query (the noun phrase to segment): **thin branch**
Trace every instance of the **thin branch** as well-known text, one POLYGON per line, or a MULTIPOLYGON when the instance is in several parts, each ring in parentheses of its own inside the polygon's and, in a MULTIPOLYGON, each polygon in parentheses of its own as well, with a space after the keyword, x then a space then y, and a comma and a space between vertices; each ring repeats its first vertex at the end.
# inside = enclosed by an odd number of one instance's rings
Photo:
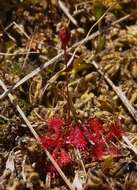
POLYGON ((128 148, 132 150, 136 155, 137 153, 137 149, 131 142, 128 138, 127 136, 122 136, 123 141, 128 145, 128 148))
POLYGON ((23 30, 23 28, 14 21, 11 23, 6 27, 4 29, 5 32, 10 28, 13 26, 14 26, 20 30, 20 32, 22 32, 27 39, 31 39, 30 38, 27 33, 23 30))
POLYGON ((59 6, 64 13, 75 26, 78 26, 78 24, 76 20, 74 18, 70 13, 68 9, 66 7, 64 3, 60 0, 58 2, 58 4, 59 6))
POLYGON ((32 38, 31 38, 28 46, 26 50, 27 50, 27 51, 24 61, 22 68, 24 68, 26 66, 27 60, 29 56, 29 54, 33 40, 33 35, 32 38))
POLYGON ((113 26, 127 19, 132 15, 128 14, 123 17, 113 22, 112 25, 113 26))
MULTIPOLYGON (((52 156, 49 152, 42 144, 39 136, 35 130, 33 128, 31 124, 27 118, 24 113, 19 106, 20 105, 15 104, 14 99, 14 98, 9 92, 8 96, 12 104, 15 105, 16 108, 18 112, 28 127, 33 135, 37 141, 44 149, 47 155, 47 156, 58 172, 64 181, 66 183, 70 190, 75 190, 75 189, 67 178, 64 173, 59 166, 52 156)), ((7 88, 3 82, 4 81, 0 80, 0 85, 3 89, 4 90, 5 90, 6 92, 7 88)))
POLYGON ((6 53, 0 52, 0 56, 14 56, 18 55, 31 54, 40 54, 37 52, 33 51, 27 52, 29 51, 24 52, 26 51, 22 52, 14 53, 6 53))
POLYGON ((97 23, 96 21, 93 25, 89 30, 86 36, 86 39, 88 37, 95 26, 101 21, 112 8, 116 5, 117 5, 117 3, 113 3, 115 4, 111 4, 113 5, 109 7, 104 13, 97 21, 97 23))
POLYGON ((79 160, 82 168, 84 172, 85 176, 87 176, 87 175, 84 163, 82 159, 81 154, 78 148, 76 149, 74 149, 77 159, 79 160))
MULTIPOLYGON (((48 67, 48 66, 53 64, 54 63, 55 63, 60 60, 61 56, 62 57, 64 53, 63 50, 61 53, 57 55, 53 58, 40 67, 38 67, 34 70, 19 81, 9 89, 7 89, 4 93, 0 95, 0 99, 4 98, 6 96, 11 92, 21 85, 28 80, 36 75, 44 69, 48 67)), ((78 46, 82 44, 84 44, 91 40, 92 40, 102 33, 108 30, 112 25, 117 24, 122 21, 125 20, 131 16, 129 15, 127 15, 114 22, 108 27, 105 28, 92 34, 87 37, 86 37, 80 41, 76 43, 71 47, 67 49, 67 52, 69 52, 78 46)), ((45 60, 48 59, 43 56, 40 56, 41 59, 45 60)))

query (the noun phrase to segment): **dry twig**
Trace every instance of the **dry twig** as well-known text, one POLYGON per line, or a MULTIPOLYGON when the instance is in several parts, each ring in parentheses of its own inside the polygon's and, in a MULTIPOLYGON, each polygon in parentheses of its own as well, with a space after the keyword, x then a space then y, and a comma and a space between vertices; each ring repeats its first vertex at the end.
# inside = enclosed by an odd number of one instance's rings
POLYGON ((20 55, 33 54, 38 54, 38 52, 33 51, 27 52, 29 51, 24 51, 24 52, 10 53, 8 53, 0 52, 0 56, 13 56, 20 55))
POLYGON ((128 148, 132 150, 136 155, 137 153, 137 149, 131 142, 128 138, 127 136, 124 136, 122 137, 124 142, 127 144, 128 148))
POLYGON ((60 0, 58 2, 59 6, 64 13, 69 19, 73 24, 77 26, 78 25, 76 20, 74 18, 70 13, 67 8, 66 8, 64 3, 60 0))
POLYGON ((13 26, 14 26, 18 29, 19 29, 22 34, 24 34, 24 35, 27 39, 31 39, 30 38, 27 33, 23 30, 23 28, 14 21, 11 23, 6 27, 5 27, 4 31, 6 32, 7 30, 13 26))

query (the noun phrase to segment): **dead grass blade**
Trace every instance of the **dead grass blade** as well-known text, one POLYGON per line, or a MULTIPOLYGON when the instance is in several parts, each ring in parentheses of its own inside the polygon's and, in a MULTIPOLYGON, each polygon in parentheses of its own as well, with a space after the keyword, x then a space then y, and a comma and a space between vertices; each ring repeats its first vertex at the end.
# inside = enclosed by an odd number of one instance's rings
POLYGON ((137 156, 137 149, 131 142, 128 138, 127 136, 123 136, 122 138, 124 142, 125 142, 129 149, 131 149, 137 156))
POLYGON ((27 52, 29 51, 24 51, 24 52, 10 53, 7 52, 7 53, 0 52, 0 56, 13 56, 20 55, 33 54, 38 54, 38 52, 33 51, 27 52))
POLYGON ((76 20, 74 18, 70 13, 68 9, 66 7, 64 3, 60 0, 58 2, 58 4, 59 6, 64 13, 75 26, 79 25, 78 24, 76 20))

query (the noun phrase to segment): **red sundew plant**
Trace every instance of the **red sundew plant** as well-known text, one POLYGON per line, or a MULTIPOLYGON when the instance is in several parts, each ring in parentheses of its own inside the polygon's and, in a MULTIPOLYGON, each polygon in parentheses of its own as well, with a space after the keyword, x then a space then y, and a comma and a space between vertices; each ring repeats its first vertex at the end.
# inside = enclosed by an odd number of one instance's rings
POLYGON ((72 164, 72 159, 68 152, 62 148, 60 151, 60 160, 59 164, 61 167, 69 165, 71 162, 72 164))
MULTIPOLYGON (((68 166, 73 163, 71 156, 69 154, 65 149, 61 148, 54 148, 56 149, 52 152, 52 156, 56 161, 61 168, 67 166, 68 166)), ((56 172, 56 170, 53 165, 49 162, 46 163, 46 168, 47 172, 52 173, 58 174, 56 172)))
MULTIPOLYGON (((57 115, 51 118, 47 121, 48 129, 47 134, 41 135, 41 142, 47 149, 61 168, 69 166, 76 162, 72 159, 71 155, 73 151, 71 151, 75 148, 82 152, 82 155, 85 150, 85 154, 91 155, 90 157, 91 161, 94 160, 101 160, 104 156, 108 155, 115 156, 119 153, 119 149, 117 144, 119 140, 122 136, 124 132, 120 120, 115 121, 117 122, 109 123, 107 126, 107 130, 105 129, 104 124, 101 119, 95 117, 86 119, 83 123, 81 120, 81 123, 76 120, 74 125, 70 115, 70 110, 73 113, 71 101, 68 86, 68 79, 67 56, 67 47, 69 43, 70 39, 70 33, 68 28, 64 26, 60 29, 59 33, 59 37, 64 51, 64 60, 66 68, 66 86, 67 88, 66 93, 68 108, 67 107, 68 114, 68 118, 63 119, 58 116, 57 115)), ((46 164, 47 172, 55 173, 55 169, 51 163, 47 159, 46 164)), ((75 119, 75 113, 73 118, 75 119)))
MULTIPOLYGON (((60 167, 66 167, 76 162, 72 159, 70 152, 70 148, 71 150, 74 148, 78 149, 83 152, 85 151, 89 151, 89 153, 91 160, 101 160, 104 156, 109 155, 114 156, 118 155, 119 151, 118 144, 117 146, 118 141, 122 136, 124 132, 120 122, 118 121, 108 124, 108 132, 106 132, 105 127, 104 129, 103 123, 100 119, 96 117, 87 119, 86 121, 80 124, 74 124, 66 125, 65 130, 66 130, 64 134, 64 131, 65 121, 61 118, 56 116, 51 118, 47 121, 48 127, 49 130, 53 129, 53 130, 49 137, 49 131, 41 137, 41 141, 42 143, 50 152, 55 160, 56 160, 60 167), (117 136, 114 143, 113 139, 113 137, 117 136), (109 141, 108 143, 108 136, 110 136, 109 141), (88 143, 91 141, 93 143, 88 143)), ((55 171, 54 167, 47 161, 46 163, 47 171, 51 173, 55 171)))

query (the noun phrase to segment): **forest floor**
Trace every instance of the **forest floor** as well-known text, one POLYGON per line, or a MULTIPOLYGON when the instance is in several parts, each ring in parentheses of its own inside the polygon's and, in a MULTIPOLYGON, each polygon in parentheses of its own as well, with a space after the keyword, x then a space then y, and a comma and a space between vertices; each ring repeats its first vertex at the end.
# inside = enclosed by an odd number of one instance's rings
POLYGON ((136 156, 137 152, 137 81, 137 0, 89 0, 91 1, 71 0, 59 1, 53 0, 49 1, 28 0, 13 4, 9 1, 0 3, 0 106, 0 190, 75 190, 136 190, 137 184, 137 160, 136 156))

